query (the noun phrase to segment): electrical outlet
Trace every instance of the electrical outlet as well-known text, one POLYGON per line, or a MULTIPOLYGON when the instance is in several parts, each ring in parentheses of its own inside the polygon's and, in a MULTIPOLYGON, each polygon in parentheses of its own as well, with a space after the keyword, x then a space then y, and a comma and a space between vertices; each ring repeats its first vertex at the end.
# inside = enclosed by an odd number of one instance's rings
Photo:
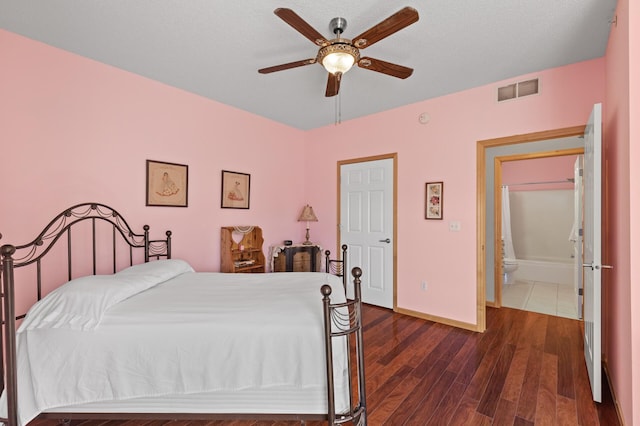
POLYGON ((421 289, 422 291, 426 291, 427 289, 427 283, 426 281, 422 281, 421 284, 421 289))

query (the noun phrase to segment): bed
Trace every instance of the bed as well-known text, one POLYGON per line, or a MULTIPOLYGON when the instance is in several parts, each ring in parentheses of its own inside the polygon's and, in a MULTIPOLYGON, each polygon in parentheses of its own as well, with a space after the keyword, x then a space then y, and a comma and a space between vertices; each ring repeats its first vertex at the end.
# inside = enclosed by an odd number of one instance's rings
POLYGON ((354 300, 345 299, 346 278, 327 273, 228 274, 196 272, 185 260, 171 259, 172 232, 167 231, 163 239, 150 239, 148 225, 136 234, 117 211, 101 203, 83 203, 64 210, 28 245, 2 245, 3 324, 2 347, 4 357, 0 420, 9 426, 21 426, 36 418, 83 419, 186 419, 327 420, 330 425, 350 423, 366 425, 366 414, 360 297, 360 268, 353 268, 354 300), (60 255, 49 262, 45 261, 59 244, 66 259, 64 284, 42 297, 49 267, 59 272, 60 255), (26 314, 16 314, 15 290, 35 286, 36 301, 26 314), (110 248, 105 251, 103 239, 108 239, 110 248))

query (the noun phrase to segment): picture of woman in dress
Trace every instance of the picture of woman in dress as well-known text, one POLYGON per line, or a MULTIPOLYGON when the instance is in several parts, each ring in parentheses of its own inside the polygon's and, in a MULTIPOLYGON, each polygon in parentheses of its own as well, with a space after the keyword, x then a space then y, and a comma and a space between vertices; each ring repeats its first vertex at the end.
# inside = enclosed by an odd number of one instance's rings
POLYGON ((245 199, 244 198, 241 191, 240 192, 240 187, 241 183, 239 181, 235 181, 234 188, 230 191, 229 192, 227 196, 229 200, 236 201, 242 201, 245 199))
POLYGON ((222 176, 221 203, 221 208, 229 208, 248 209, 250 200, 250 174, 222 170, 222 176))
POLYGON ((146 199, 146 206, 163 206, 188 207, 188 165, 147 160, 146 199))
POLYGON ((172 179, 171 179, 168 172, 164 172, 162 176, 162 182, 160 185, 160 191, 155 192, 160 196, 171 196, 177 194, 179 191, 179 189, 172 179))

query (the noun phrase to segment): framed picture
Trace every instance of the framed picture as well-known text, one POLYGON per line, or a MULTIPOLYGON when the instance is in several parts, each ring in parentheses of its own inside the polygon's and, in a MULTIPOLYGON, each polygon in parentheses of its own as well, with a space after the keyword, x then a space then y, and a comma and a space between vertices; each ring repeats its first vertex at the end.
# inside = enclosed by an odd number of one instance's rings
POLYGON ((244 173, 222 170, 221 201, 221 208, 249 209, 250 201, 250 175, 244 173))
POLYGON ((425 216, 425 219, 434 219, 439 220, 443 219, 443 182, 428 182, 426 185, 425 216))
POLYGON ((146 206, 160 206, 187 207, 188 203, 188 166, 184 165, 157 161, 146 160, 146 206))

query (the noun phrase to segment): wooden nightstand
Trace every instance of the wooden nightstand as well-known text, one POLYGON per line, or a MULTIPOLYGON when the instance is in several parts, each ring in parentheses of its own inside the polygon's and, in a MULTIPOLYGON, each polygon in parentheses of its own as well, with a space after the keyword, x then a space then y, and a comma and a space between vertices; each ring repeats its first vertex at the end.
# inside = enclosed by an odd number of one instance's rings
POLYGON ((272 272, 317 272, 321 271, 321 256, 322 250, 320 246, 316 245, 309 245, 298 244, 289 246, 272 246, 270 251, 272 268, 272 272))
POLYGON ((251 226, 247 227, 221 227, 221 272, 234 273, 242 272, 261 273, 265 272, 265 257, 262 251, 263 239, 261 228, 256 226, 251 226), (238 233, 241 237, 240 243, 233 240, 233 233, 238 233))

